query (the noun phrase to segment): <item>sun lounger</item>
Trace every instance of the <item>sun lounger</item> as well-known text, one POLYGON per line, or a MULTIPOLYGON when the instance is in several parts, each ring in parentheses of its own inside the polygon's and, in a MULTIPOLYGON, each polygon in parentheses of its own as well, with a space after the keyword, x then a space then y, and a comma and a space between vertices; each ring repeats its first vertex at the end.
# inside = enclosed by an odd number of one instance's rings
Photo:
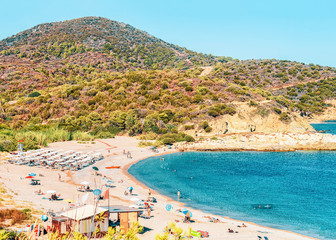
POLYGON ((267 236, 264 236, 264 238, 265 240, 269 240, 267 236))
POLYGON ((201 233, 201 238, 208 238, 209 237, 209 233, 206 231, 197 230, 197 232, 201 233))

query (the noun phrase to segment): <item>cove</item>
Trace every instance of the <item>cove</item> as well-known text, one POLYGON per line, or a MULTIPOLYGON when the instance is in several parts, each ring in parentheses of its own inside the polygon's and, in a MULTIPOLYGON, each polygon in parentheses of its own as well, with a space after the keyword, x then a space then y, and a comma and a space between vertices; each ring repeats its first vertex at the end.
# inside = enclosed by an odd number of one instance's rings
POLYGON ((164 162, 158 157, 152 157, 141 161, 131 166, 128 172, 140 181, 162 194, 177 199, 176 191, 181 190, 182 201, 191 207, 215 214, 225 216, 244 221, 250 221, 265 226, 297 232, 305 235, 322 239, 336 239, 336 152, 302 151, 295 152, 189 152, 164 155, 164 162), (254 204, 272 204, 273 209, 253 209, 254 204))

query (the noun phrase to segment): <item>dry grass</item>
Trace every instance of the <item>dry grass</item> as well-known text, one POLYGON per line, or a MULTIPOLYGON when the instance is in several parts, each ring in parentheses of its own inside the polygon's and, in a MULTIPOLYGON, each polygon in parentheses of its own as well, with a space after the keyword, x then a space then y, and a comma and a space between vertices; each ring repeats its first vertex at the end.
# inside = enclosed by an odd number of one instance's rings
POLYGON ((25 220, 29 219, 30 217, 31 216, 27 214, 29 211, 26 213, 24 211, 15 209, 4 209, 0 210, 0 221, 1 223, 6 222, 9 220, 10 220, 10 224, 13 225, 20 223, 21 223, 25 220))

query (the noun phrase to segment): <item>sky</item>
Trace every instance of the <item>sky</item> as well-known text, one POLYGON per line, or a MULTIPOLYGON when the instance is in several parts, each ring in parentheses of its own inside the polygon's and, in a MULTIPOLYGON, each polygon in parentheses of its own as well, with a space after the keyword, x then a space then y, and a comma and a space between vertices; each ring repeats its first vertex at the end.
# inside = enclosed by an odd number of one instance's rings
POLYGON ((0 40, 42 23, 60 21, 89 16, 99 16, 126 23, 168 42, 199 52, 220 56, 229 56, 240 59, 281 59, 336 67, 336 12, 336 0, 206 0, 117 0, 2 0, 0 19, 0 40))

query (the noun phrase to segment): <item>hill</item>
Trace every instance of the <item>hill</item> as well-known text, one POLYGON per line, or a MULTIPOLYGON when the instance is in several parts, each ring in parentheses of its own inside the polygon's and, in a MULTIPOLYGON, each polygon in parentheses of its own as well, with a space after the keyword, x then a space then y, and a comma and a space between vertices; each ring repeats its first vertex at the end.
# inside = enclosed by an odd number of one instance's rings
POLYGON ((38 25, 32 28, 5 39, 0 42, 0 49, 1 55, 34 59, 35 62, 49 62, 48 60, 54 61, 58 59, 67 59, 67 62, 84 65, 91 63, 104 62, 104 68, 116 70, 145 69, 163 69, 168 67, 179 68, 187 68, 198 65, 211 65, 218 59, 209 55, 200 54, 169 43, 150 35, 127 24, 121 23, 104 18, 94 17, 86 17, 62 22, 48 23, 38 25))
POLYGON ((218 57, 201 54, 165 42, 128 25, 102 18, 90 17, 61 22, 42 24, 0 42, 0 140, 0 150, 14 150, 17 140, 25 138, 25 148, 33 148, 51 141, 75 139, 80 140, 88 140, 94 137, 110 137, 120 132, 124 132, 133 135, 146 134, 147 138, 157 138, 160 144, 186 140, 193 142, 193 138, 185 133, 195 136, 223 134, 238 131, 292 131, 300 126, 304 126, 300 131, 309 131, 308 120, 324 112, 336 95, 336 69, 317 65, 279 60, 238 60, 227 57, 218 57), (240 122, 240 126, 234 127, 240 122))

